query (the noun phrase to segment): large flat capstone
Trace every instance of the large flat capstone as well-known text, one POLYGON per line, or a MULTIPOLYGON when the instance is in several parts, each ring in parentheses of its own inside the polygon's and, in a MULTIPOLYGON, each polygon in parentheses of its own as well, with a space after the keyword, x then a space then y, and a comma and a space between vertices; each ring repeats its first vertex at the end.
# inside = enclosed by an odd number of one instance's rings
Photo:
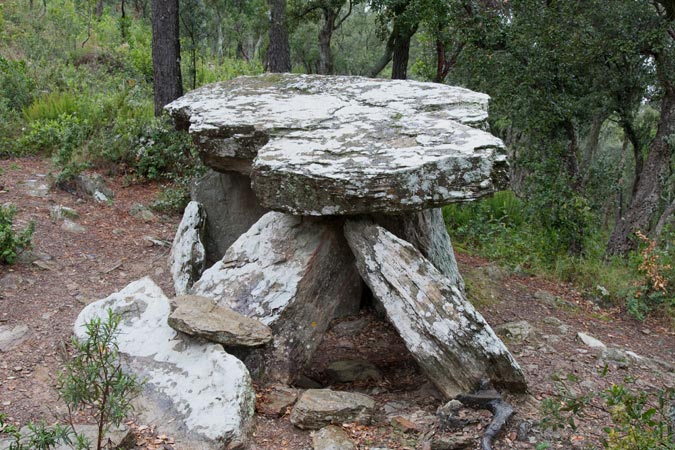
POLYGON ((487 96, 461 88, 406 80, 388 80, 353 77, 270 74, 256 77, 245 77, 196 89, 166 107, 179 126, 189 127, 206 163, 217 170, 250 173, 254 192, 264 207, 299 215, 347 215, 367 213, 396 213, 422 210, 454 202, 471 200, 493 192, 501 187, 506 179, 506 159, 502 141, 479 128, 487 118, 487 96))
POLYGON ((145 382, 135 414, 140 417, 142 422, 156 424, 159 431, 175 438, 177 448, 197 450, 247 449, 253 419, 255 395, 247 369, 239 360, 225 352, 220 345, 207 343, 178 333, 167 324, 170 308, 169 300, 150 278, 144 278, 130 284, 119 292, 86 306, 77 318, 74 329, 77 337, 81 339, 86 337, 84 324, 94 318, 106 319, 108 309, 122 316, 117 341, 125 370, 132 372, 145 382))

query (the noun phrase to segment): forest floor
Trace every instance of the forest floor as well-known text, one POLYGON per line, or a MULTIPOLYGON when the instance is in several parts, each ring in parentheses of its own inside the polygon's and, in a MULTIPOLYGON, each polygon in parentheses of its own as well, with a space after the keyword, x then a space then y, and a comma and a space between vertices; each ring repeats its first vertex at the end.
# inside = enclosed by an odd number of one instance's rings
MULTIPOLYGON (((63 411, 54 388, 76 316, 87 303, 110 295, 142 276, 150 276, 170 296, 174 293, 166 261, 179 217, 157 214, 152 218, 136 218, 129 213, 137 202, 147 206, 163 188, 157 184, 127 184, 122 176, 106 180, 116 194, 112 202, 100 204, 88 197, 56 189, 33 196, 28 187, 46 182, 51 169, 49 160, 33 157, 0 161, 0 204, 11 203, 17 206, 15 225, 22 227, 31 220, 36 221, 32 257, 12 266, 0 266, 0 326, 9 329, 25 324, 29 330, 22 341, 0 355, 0 411, 8 414, 10 422, 19 424, 42 419, 52 424, 63 411), (50 208, 60 205, 75 209, 79 214, 80 232, 67 231, 50 217, 50 208)), ((478 258, 458 254, 469 297, 493 327, 516 321, 527 321, 533 328, 527 335, 505 340, 526 374, 530 391, 528 395, 506 397, 517 412, 497 440, 495 449, 528 448, 564 448, 596 448, 610 419, 599 403, 579 421, 577 430, 542 431, 537 425, 542 419, 541 402, 560 393, 557 377, 569 380, 571 393, 597 392, 630 378, 635 389, 652 392, 675 384, 675 334, 671 318, 652 318, 640 323, 617 308, 601 308, 570 285, 504 270, 478 258), (580 342, 576 333, 584 332, 621 351, 602 355, 580 342), (643 359, 625 358, 624 351, 634 352, 643 359)), ((422 436, 429 437, 429 423, 424 423, 444 402, 436 390, 426 380, 394 331, 371 311, 363 311, 360 317, 340 320, 361 323, 347 334, 337 331, 346 327, 333 327, 322 344, 308 374, 320 382, 326 366, 337 359, 360 358, 373 362, 383 374, 382 380, 331 387, 368 393, 376 399, 379 411, 372 426, 344 426, 360 449, 425 449, 422 436), (391 412, 422 422, 418 429, 402 429, 391 425, 391 412)), ((254 437, 255 448, 263 450, 311 449, 311 433, 293 428, 287 414, 279 418, 258 416, 254 437)), ((475 439, 467 448, 478 448, 478 438, 491 419, 487 411, 461 410, 460 415, 468 421, 453 434, 475 439)), ((171 448, 170 437, 160 439, 149 435, 153 424, 141 424, 137 448, 171 448)), ((262 401, 268 391, 261 386, 258 393, 262 401)))

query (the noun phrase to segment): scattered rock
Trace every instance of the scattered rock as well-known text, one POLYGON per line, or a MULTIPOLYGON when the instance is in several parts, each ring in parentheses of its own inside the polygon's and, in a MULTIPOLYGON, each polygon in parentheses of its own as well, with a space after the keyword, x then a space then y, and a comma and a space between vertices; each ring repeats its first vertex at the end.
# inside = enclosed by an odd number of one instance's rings
POLYGON ((23 278, 19 275, 15 273, 8 273, 0 277, 0 292, 8 290, 14 290, 18 289, 23 282, 23 278))
POLYGON ((185 295, 202 273, 205 267, 205 249, 202 243, 202 237, 204 229, 205 217, 202 206, 197 202, 191 201, 187 205, 173 241, 169 258, 169 263, 176 295, 185 295))
POLYGON ((60 228, 65 231, 67 232, 74 233, 82 233, 86 232, 86 228, 79 224, 68 219, 64 219, 62 223, 60 228))
POLYGON ((550 306, 556 306, 557 304, 557 298, 555 295, 548 291, 543 290, 539 290, 534 293, 534 298, 550 306))
POLYGON ((293 388, 278 384, 274 384, 265 388, 261 395, 260 395, 256 404, 256 410, 261 414, 273 417, 279 417, 285 414, 289 408, 295 403, 298 397, 298 391, 293 388))
POLYGON ((6 352, 20 344, 29 338, 29 326, 22 324, 14 326, 4 325, 0 326, 0 352, 6 352))
POLYGON ((402 416, 394 416, 390 421, 391 426, 396 429, 404 433, 419 432, 423 431, 422 427, 408 419, 402 416))
POLYGON ((106 317, 108 308, 121 317, 117 342, 124 364, 124 368, 146 381, 134 413, 145 423, 156 423, 160 432, 173 436, 176 440, 176 448, 198 448, 202 450, 239 449, 247 445, 252 424, 255 397, 248 372, 241 362, 224 351, 220 345, 208 343, 179 334, 167 325, 170 308, 169 300, 149 278, 144 278, 129 285, 121 291, 89 305, 82 310, 75 323, 75 334, 81 339, 85 337, 85 322, 97 317, 106 317))
POLYGON ((578 332, 577 337, 583 344, 593 349, 599 349, 603 350, 608 347, 601 341, 587 334, 582 332, 578 332))
POLYGON ((141 220, 145 222, 150 222, 155 220, 155 214, 148 208, 144 205, 140 203, 134 203, 129 211, 130 215, 135 218, 141 220))
POLYGON ((62 266, 57 261, 53 260, 45 260, 39 259, 33 261, 33 264, 38 267, 44 270, 53 271, 58 271, 62 270, 62 266))
POLYGON ((478 387, 483 379, 488 377, 497 385, 516 391, 526 390, 526 382, 522 371, 515 360, 484 319, 466 299, 458 287, 450 284, 447 278, 410 244, 398 238, 381 227, 366 221, 348 221, 344 224, 347 240, 355 255, 358 269, 378 302, 383 305, 389 319, 426 375, 447 398, 452 398, 459 394, 471 391, 478 387))
POLYGON ((206 214, 203 242, 205 250, 205 259, 208 268, 222 258, 229 247, 268 211, 261 206, 251 188, 251 181, 249 177, 235 172, 219 173, 212 170, 207 173, 194 184, 191 195, 193 201, 200 202, 206 214))
POLYGON ((31 179, 25 181, 22 183, 25 189, 26 194, 32 197, 46 197, 50 189, 50 185, 43 180, 31 179))
POLYGON ((199 296, 187 295, 177 297, 171 300, 173 310, 168 319, 168 324, 176 330, 192 336, 200 337, 221 344, 226 347, 252 347, 264 345, 272 340, 272 333, 269 327, 256 320, 244 316, 224 306, 220 306, 212 299, 199 296))
POLYGON ((346 383, 355 381, 374 380, 378 380, 382 378, 382 375, 375 365, 363 359, 355 359, 351 360, 342 360, 331 363, 326 370, 326 375, 330 378, 332 382, 337 382, 346 383))
POLYGON ((77 189, 82 192, 93 197, 98 201, 105 202, 114 197, 114 192, 107 186, 104 178, 100 175, 95 173, 91 174, 81 173, 74 178, 74 182, 77 189))
POLYGON ((461 434, 454 434, 456 435, 440 436, 434 436, 431 441, 431 450, 458 450, 472 447, 475 443, 475 439, 474 437, 461 434))
POLYGON ((614 347, 609 347, 607 348, 603 348, 600 354, 599 359, 605 362, 613 364, 620 368, 626 368, 630 366, 635 360, 627 352, 622 349, 614 347))
POLYGON ((309 389, 303 393, 291 412, 290 421, 297 427, 303 429, 319 429, 329 424, 339 425, 351 422, 366 424, 370 423, 375 405, 375 401, 370 397, 363 394, 325 389, 309 389))
POLYGON ((506 343, 519 344, 526 342, 533 342, 536 338, 535 328, 528 322, 522 319, 522 321, 510 322, 498 325, 494 327, 495 333, 503 339, 506 343))
POLYGON ((341 305, 357 309, 360 302, 361 281, 353 261, 353 256, 344 240, 339 223, 333 221, 298 217, 273 212, 265 215, 229 248, 223 259, 205 271, 193 287, 192 294, 213 298, 220 304, 268 325, 274 333, 273 344, 242 357, 255 379, 293 384, 307 364, 341 305))
POLYGON ((356 450, 356 445, 345 431, 338 427, 333 425, 329 425, 317 431, 311 433, 313 450, 356 450))
POLYGON ((66 219, 75 220, 79 219, 79 213, 74 209, 60 205, 55 205, 50 208, 50 215, 51 219, 55 222, 66 219))

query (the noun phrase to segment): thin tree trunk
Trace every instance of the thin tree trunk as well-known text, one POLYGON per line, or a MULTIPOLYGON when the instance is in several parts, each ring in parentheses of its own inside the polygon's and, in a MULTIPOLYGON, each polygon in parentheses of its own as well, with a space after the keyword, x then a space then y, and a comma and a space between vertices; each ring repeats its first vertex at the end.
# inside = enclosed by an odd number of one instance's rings
POLYGON ((656 135, 651 144, 649 154, 634 190, 634 194, 624 216, 616 223, 608 243, 607 250, 607 255, 624 255, 635 248, 635 243, 632 237, 637 230, 648 232, 654 215, 658 213, 660 200, 663 189, 661 181, 664 175, 668 175, 672 150, 666 139, 675 132, 675 90, 666 88, 661 104, 661 110, 660 119, 656 135))
POLYGON ((286 21, 286 0, 268 0, 270 8, 269 48, 268 51, 268 71, 278 73, 291 72, 290 47, 286 21))
POLYGON ((152 0, 152 49, 154 84, 154 98, 155 116, 160 116, 165 105, 182 96, 183 92, 180 62, 179 17, 179 5, 178 0, 152 0))
POLYGON ((323 8, 324 21, 319 33, 319 56, 320 54, 318 73, 324 75, 333 74, 333 62, 331 44, 332 35, 335 27, 336 12, 329 8, 323 8))
POLYGON ((417 30, 418 26, 416 23, 413 27, 408 27, 399 23, 395 22, 393 34, 395 33, 392 58, 392 79, 407 79, 407 69, 408 65, 411 39, 417 30))

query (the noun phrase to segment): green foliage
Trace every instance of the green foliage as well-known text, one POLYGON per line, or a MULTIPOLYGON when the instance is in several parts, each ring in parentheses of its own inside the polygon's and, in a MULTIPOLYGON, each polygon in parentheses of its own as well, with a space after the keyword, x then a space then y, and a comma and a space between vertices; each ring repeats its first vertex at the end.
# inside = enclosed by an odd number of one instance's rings
POLYGON ((15 110, 19 110, 31 102, 35 87, 34 81, 28 76, 25 61, 12 61, 5 58, 0 55, 0 99, 4 99, 9 107, 15 110))
POLYGON ((119 359, 118 346, 116 342, 120 317, 109 310, 106 320, 95 318, 85 324, 87 338, 82 341, 73 338, 72 343, 74 354, 58 377, 58 390, 60 398, 65 402, 71 415, 77 410, 85 411, 95 419, 99 432, 96 449, 101 450, 103 437, 110 425, 119 426, 124 418, 133 410, 131 400, 140 392, 141 384, 136 377, 125 374, 122 370, 119 359))
POLYGON ((639 249, 632 259, 633 266, 638 275, 626 296, 627 309, 632 315, 641 320, 648 314, 658 308, 663 307, 673 315, 675 311, 675 269, 671 263, 675 260, 675 233, 666 230, 666 238, 659 247, 656 241, 639 232, 635 233, 641 244, 639 249))
MULTIPOLYGON (((623 384, 614 384, 604 391, 581 394, 571 394, 570 384, 579 382, 574 375, 570 375, 565 379, 555 378, 559 392, 557 396, 546 398, 542 403, 542 428, 555 430, 565 428, 577 429, 577 421, 584 418, 585 411, 592 407, 596 411, 603 411, 609 423, 603 428, 605 436, 601 443, 605 449, 613 450, 654 449, 675 450, 675 424, 672 416, 675 403, 675 388, 666 388, 653 392, 648 392, 630 389, 634 380, 627 378, 623 384)), ((603 375, 607 373, 606 366, 603 370, 603 375)))
POLYGON ((9 445, 8 450, 47 450, 55 448, 58 444, 67 444, 76 450, 84 450, 89 448, 86 439, 74 433, 71 427, 64 426, 58 424, 50 428, 42 421, 36 424, 34 423, 27 424, 28 431, 23 434, 14 426, 5 422, 6 415, 0 413, 0 432, 9 435, 12 440, 9 445))
POLYGON ((60 116, 76 114, 79 108, 75 95, 69 92, 52 92, 44 95, 37 98, 28 106, 23 110, 24 116, 29 122, 44 120, 57 120, 60 116))
POLYGON ((5 206, 0 204, 0 264, 13 264, 20 253, 31 248, 31 241, 32 235, 35 229, 35 224, 32 220, 23 230, 17 232, 13 227, 13 221, 16 211, 14 205, 5 206))
POLYGON ((63 370, 59 375, 57 389, 60 397, 67 405, 69 416, 69 425, 46 426, 44 422, 27 424, 28 432, 23 434, 13 425, 6 423, 6 414, 0 413, 0 434, 9 435, 12 440, 8 450, 49 450, 60 444, 65 444, 76 450, 90 450, 92 445, 85 436, 76 433, 73 423, 73 414, 77 411, 85 412, 94 418, 98 427, 98 434, 95 448, 99 450, 103 449, 103 438, 109 429, 110 425, 119 426, 124 418, 132 411, 131 401, 140 391, 142 383, 135 377, 124 374, 121 368, 116 340, 119 332, 120 317, 109 310, 106 319, 94 318, 85 324, 87 337, 82 341, 73 338, 72 343, 74 355, 66 362, 63 370))

